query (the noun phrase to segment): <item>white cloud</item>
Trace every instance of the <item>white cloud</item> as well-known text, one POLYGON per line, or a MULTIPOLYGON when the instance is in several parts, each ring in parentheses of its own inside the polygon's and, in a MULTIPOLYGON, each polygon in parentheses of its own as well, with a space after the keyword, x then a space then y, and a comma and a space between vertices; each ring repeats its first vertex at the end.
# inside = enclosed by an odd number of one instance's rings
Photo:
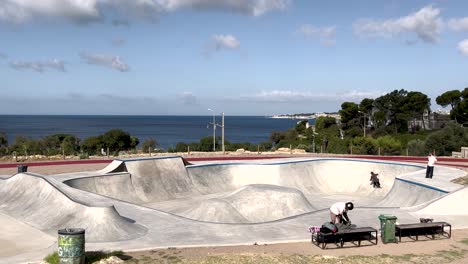
POLYGON ((236 98, 232 97, 227 99, 234 101, 244 101, 257 102, 280 103, 288 103, 311 102, 321 102, 328 101, 326 102, 345 101, 359 101, 365 98, 374 98, 382 95, 382 92, 375 92, 359 91, 355 90, 338 92, 334 93, 321 93, 305 91, 277 90, 271 91, 262 91, 257 94, 237 97, 236 98))
POLYGON ((44 17, 49 18, 64 17, 76 22, 83 22, 100 19, 101 15, 98 6, 98 0, 21 0, 2 0, 0 3, 0 20, 16 23, 22 23, 30 20, 36 17, 44 17))
POLYGON ((468 17, 466 17, 464 18, 454 19, 450 19, 448 22, 448 27, 453 30, 458 31, 468 31, 468 17))
POLYGON ((274 10, 283 10, 289 6, 291 0, 2 0, 0 3, 0 20, 15 23, 22 23, 30 21, 36 18, 61 18, 80 23, 86 23, 103 20, 106 13, 110 13, 116 25, 121 25, 120 21, 126 21, 129 17, 150 19, 155 20, 163 13, 172 12, 181 9, 191 8, 197 10, 213 10, 229 12, 235 12, 255 16, 259 16, 274 10))
POLYGON ((259 16, 271 11, 276 10, 283 10, 289 6, 291 0, 166 0, 165 3, 165 8, 170 11, 182 8, 207 9, 219 10, 228 11, 232 11, 255 16, 259 16))
POLYGON ((458 49, 463 55, 468 56, 468 39, 466 39, 462 41, 458 44, 458 49))
POLYGON ((335 37, 336 33, 336 29, 334 26, 324 27, 317 27, 310 24, 304 24, 297 30, 297 34, 299 34, 307 38, 314 38, 319 40, 321 44, 329 46, 330 45, 334 45, 336 42, 335 37))
POLYGON ((80 56, 85 62, 89 64, 102 66, 112 68, 119 71, 124 72, 128 71, 129 70, 129 66, 124 62, 123 62, 119 56, 110 55, 106 54, 99 54, 81 53, 80 56))
POLYGON ((58 71, 65 72, 65 62, 61 60, 57 59, 53 59, 48 61, 42 62, 28 62, 16 61, 10 62, 10 66, 15 69, 20 70, 25 69, 29 69, 38 72, 44 72, 47 68, 52 69, 54 69, 58 71))
POLYGON ((395 19, 381 20, 383 21, 373 20, 361 20, 355 23, 354 24, 354 29, 356 34, 362 36, 370 36, 391 38, 399 35, 403 33, 414 33, 420 39, 426 42, 436 42, 443 26, 443 20, 439 17, 440 13, 440 10, 429 5, 410 15, 395 19))
POLYGON ((214 47, 216 50, 227 49, 236 49, 240 47, 240 43, 234 36, 230 35, 213 35, 212 40, 213 38, 214 47))
POLYGON ((235 50, 240 48, 240 41, 235 37, 231 35, 213 35, 211 38, 210 42, 205 46, 203 51, 202 53, 204 56, 209 57, 215 52, 217 52, 223 50, 235 50))

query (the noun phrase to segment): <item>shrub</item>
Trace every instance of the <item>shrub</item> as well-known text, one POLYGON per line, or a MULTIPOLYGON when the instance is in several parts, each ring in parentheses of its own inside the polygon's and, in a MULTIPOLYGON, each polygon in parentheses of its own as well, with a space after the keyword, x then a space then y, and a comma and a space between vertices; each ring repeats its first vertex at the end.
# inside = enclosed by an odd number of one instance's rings
POLYGON ((407 146, 408 150, 408 154, 412 156, 423 156, 427 155, 425 141, 419 139, 415 139, 408 142, 407 146))
POLYGON ((449 124, 444 128, 431 134, 426 140, 426 152, 430 151, 435 150, 437 155, 451 155, 451 151, 460 151, 461 146, 466 146, 468 143, 468 133, 467 129, 458 125, 454 124, 449 124))
POLYGON ((143 152, 153 152, 157 145, 158 145, 157 141, 153 138, 148 138, 142 143, 142 147, 141 147, 143 152))
POLYGON ((374 155, 378 153, 378 141, 370 137, 357 137, 352 140, 353 150, 353 154, 359 154, 374 155))
POLYGON ((401 143, 397 140, 390 136, 382 136, 384 137, 380 137, 377 139, 378 145, 380 148, 380 154, 383 155, 399 155, 401 151, 401 143))

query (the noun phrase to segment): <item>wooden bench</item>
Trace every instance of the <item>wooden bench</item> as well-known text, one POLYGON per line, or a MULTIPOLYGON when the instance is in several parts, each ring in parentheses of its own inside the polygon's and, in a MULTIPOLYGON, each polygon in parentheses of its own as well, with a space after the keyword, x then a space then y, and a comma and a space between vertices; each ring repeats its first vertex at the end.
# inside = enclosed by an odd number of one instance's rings
POLYGON ((369 241, 372 245, 377 245, 378 241, 377 234, 377 230, 373 228, 369 227, 363 227, 359 228, 347 229, 340 230, 335 233, 324 233, 320 232, 316 233, 312 233, 312 243, 315 244, 325 250, 327 244, 333 243, 342 248, 345 242, 351 242, 357 246, 361 246, 361 241, 369 241))
POLYGON ((413 240, 418 241, 420 235, 424 235, 433 239, 435 239, 435 235, 440 235, 449 238, 451 237, 451 225, 446 222, 431 222, 427 223, 403 224, 395 225, 395 230, 396 234, 399 238, 399 242, 401 242, 401 236, 407 236, 413 240), (445 227, 449 228, 448 232, 445 231, 445 227), (414 235, 415 239, 412 239, 414 235))

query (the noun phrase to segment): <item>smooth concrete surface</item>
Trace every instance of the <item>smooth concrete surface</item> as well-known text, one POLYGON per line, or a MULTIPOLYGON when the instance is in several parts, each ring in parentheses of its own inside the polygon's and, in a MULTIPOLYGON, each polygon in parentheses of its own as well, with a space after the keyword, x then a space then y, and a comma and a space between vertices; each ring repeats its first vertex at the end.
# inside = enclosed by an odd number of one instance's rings
POLYGON ((267 243, 309 240, 308 226, 320 225, 329 220, 329 206, 336 201, 354 201, 355 209, 349 213, 352 222, 358 226, 380 227, 378 214, 391 214, 397 216, 399 223, 417 223, 420 217, 431 217, 438 221, 449 221, 457 228, 468 227, 468 207, 464 205, 468 194, 467 188, 449 181, 465 175, 465 171, 436 165, 433 179, 425 179, 425 167, 417 164, 357 159, 323 158, 301 159, 261 160, 237 162, 202 162, 186 166, 182 157, 160 157, 154 158, 116 160, 100 171, 46 176, 29 173, 22 173, 0 180, 0 224, 14 230, 0 240, 0 263, 15 263, 39 260, 56 249, 56 233, 58 229, 68 227, 81 227, 86 229, 86 250, 133 250, 170 247, 267 243), (382 189, 373 189, 369 180, 371 171, 379 173, 382 189), (37 243, 36 239, 41 239, 44 243, 37 243))

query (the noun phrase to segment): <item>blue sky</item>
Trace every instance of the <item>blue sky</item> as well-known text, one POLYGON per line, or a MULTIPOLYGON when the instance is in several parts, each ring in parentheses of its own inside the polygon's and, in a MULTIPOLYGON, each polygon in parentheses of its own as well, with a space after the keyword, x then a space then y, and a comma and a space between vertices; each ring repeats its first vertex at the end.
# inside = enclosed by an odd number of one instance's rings
POLYGON ((1 79, 0 114, 93 114, 164 115, 210 115, 208 108, 231 115, 266 115, 309 112, 338 111, 343 101, 359 102, 364 98, 375 98, 396 89, 425 92, 433 101, 432 110, 440 108, 433 100, 444 91, 468 88, 468 2, 463 0, 409 1, 405 0, 309 1, 287 0, 4 0, 0 2, 0 73, 1 79))

